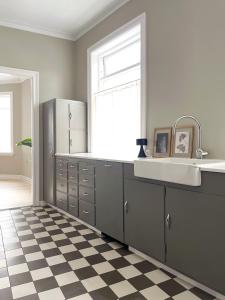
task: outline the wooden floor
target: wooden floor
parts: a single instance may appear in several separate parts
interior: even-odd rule
[[[0,210],[3,209],[13,208],[32,205],[32,201],[31,184],[22,180],[13,180],[9,179],[11,180],[0,180]]]

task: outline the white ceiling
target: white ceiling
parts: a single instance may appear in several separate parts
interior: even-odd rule
[[[75,40],[117,9],[130,0],[0,0],[0,25],[16,28],[62,38],[73,40]]]

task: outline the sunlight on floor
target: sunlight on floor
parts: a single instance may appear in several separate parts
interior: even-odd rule
[[[32,205],[32,203],[31,184],[27,182],[20,180],[0,180],[0,209],[4,209],[11,208],[26,206]]]

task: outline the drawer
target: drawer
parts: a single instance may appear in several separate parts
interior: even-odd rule
[[[67,160],[65,159],[60,158],[56,158],[56,169],[67,169]]]
[[[69,180],[68,183],[68,193],[69,195],[77,198],[78,196],[78,183],[77,183],[73,181]]]
[[[88,163],[81,162],[79,165],[79,175],[83,174],[87,174],[94,175],[94,168],[95,170],[94,166]]]
[[[80,200],[79,203],[79,218],[85,222],[93,226],[95,226],[95,206],[93,204]]]
[[[70,179],[76,182],[78,182],[78,164],[76,163],[69,162],[68,165],[68,179]]]
[[[56,180],[56,190],[62,192],[67,193],[67,180],[62,178],[57,177]]]
[[[96,202],[95,201],[95,196],[94,189],[93,187],[79,186],[79,199],[92,203]]]
[[[56,167],[56,177],[67,179],[67,168],[65,168],[59,169],[60,168],[57,169]]]
[[[81,173],[79,177],[79,185],[89,186],[90,187],[94,187],[94,174],[87,173],[85,174],[86,173]]]
[[[78,199],[74,197],[68,196],[68,212],[72,215],[76,217],[78,217]]]
[[[62,193],[57,191],[56,194],[56,206],[61,209],[65,211],[67,211],[67,194]]]

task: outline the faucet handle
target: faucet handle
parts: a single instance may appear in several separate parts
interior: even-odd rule
[[[196,150],[196,158],[201,159],[205,158],[203,157],[206,156],[208,155],[208,152],[203,150],[204,149],[199,148],[197,149]]]

